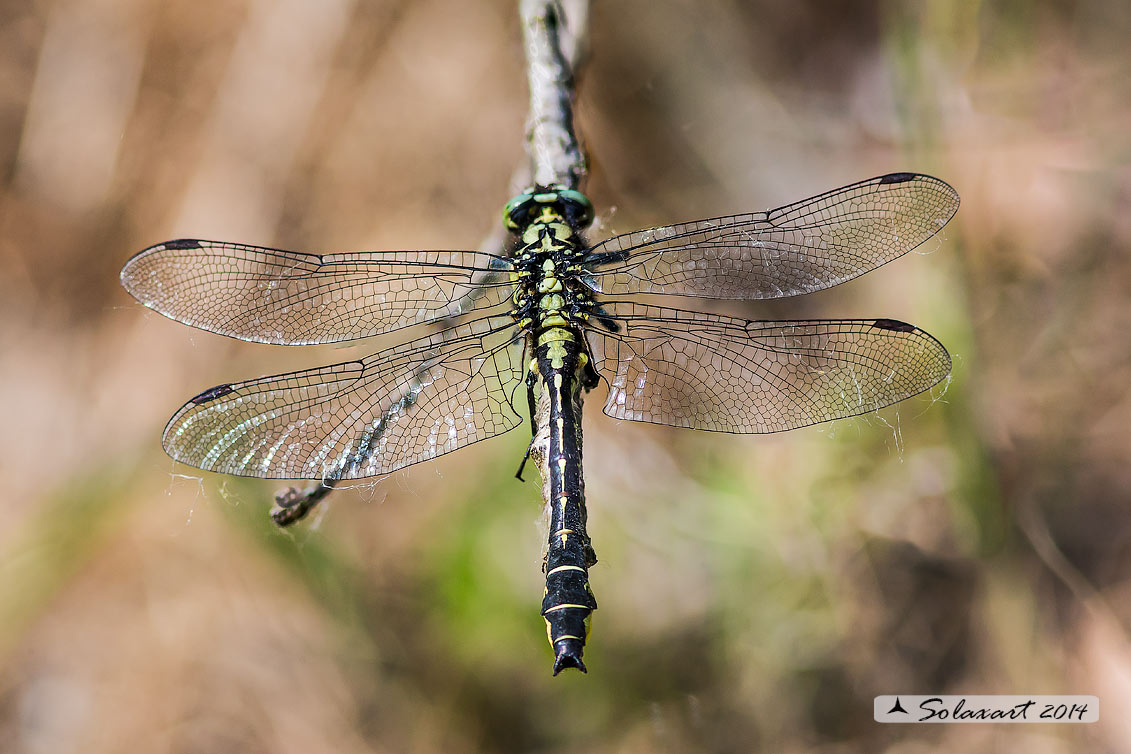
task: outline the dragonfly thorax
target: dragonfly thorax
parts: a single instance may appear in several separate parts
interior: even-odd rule
[[[589,287],[581,280],[582,270],[580,263],[586,252],[584,243],[573,227],[556,217],[545,219],[538,217],[522,230],[521,240],[512,254],[517,283],[514,299],[516,311],[530,320],[535,332],[556,327],[569,327],[585,317],[592,304]]]

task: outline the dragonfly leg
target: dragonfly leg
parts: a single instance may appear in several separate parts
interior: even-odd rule
[[[516,470],[515,478],[520,481],[525,481],[522,476],[526,464],[530,457],[534,447],[534,439],[532,439],[521,461],[517,471]]]
[[[528,372],[526,379],[528,403],[532,437],[531,442],[521,461],[515,476],[519,481],[523,481],[522,474],[526,464],[530,457],[534,446],[535,438],[537,434],[536,410],[536,399],[534,390],[537,380],[536,373],[532,370]]]

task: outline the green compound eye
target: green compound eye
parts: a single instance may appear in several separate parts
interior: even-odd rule
[[[535,194],[531,189],[522,193],[508,201],[504,207],[503,214],[503,222],[505,227],[512,232],[518,231],[525,221],[530,208],[530,204],[534,201]]]
[[[567,217],[578,227],[588,227],[594,219],[594,211],[592,203],[585,195],[578,191],[571,189],[562,189],[557,192],[559,202],[567,208]]]
[[[592,204],[585,195],[576,190],[557,187],[532,188],[513,198],[504,206],[503,219],[505,227],[512,232],[518,232],[530,219],[532,214],[540,207],[550,207],[557,210],[557,213],[573,226],[580,228],[586,227],[592,222],[594,215]]]

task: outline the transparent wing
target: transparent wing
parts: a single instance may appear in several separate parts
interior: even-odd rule
[[[589,338],[602,376],[609,382],[609,394],[603,411],[613,417],[697,429],[739,433],[777,432],[872,411],[927,390],[950,374],[950,357],[941,344],[928,334],[911,325],[892,320],[844,320],[761,322],[615,301],[604,308],[621,331],[614,333],[593,324]]]
[[[139,302],[175,320],[208,331],[248,341],[294,345],[337,342],[370,336],[500,303],[511,295],[508,272],[510,263],[503,258],[476,251],[419,251],[365,252],[319,255],[238,244],[185,239],[152,246],[129,259],[121,273],[122,284]]]
[[[898,173],[869,179],[767,212],[728,216],[635,232],[609,239],[591,248],[589,259],[593,287],[608,294],[650,293],[746,300],[785,297],[817,291],[845,282],[905,254],[937,233],[956,213],[960,199],[953,188],[939,179],[920,174]]]
[[[374,354],[362,360],[220,386],[210,389],[190,401],[173,416],[163,433],[163,446],[174,459],[201,469],[242,476],[294,479],[354,479],[384,474],[510,430],[522,421],[511,405],[512,395],[524,376],[520,334],[509,315],[484,317]]]

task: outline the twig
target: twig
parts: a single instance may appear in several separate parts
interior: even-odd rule
[[[337,479],[325,479],[303,493],[293,487],[289,488],[275,497],[275,505],[270,512],[271,519],[280,527],[286,527],[306,517],[313,508],[336,487]]]
[[[534,183],[543,186],[559,185],[575,190],[586,172],[585,161],[573,128],[574,71],[583,52],[584,32],[587,23],[588,5],[585,0],[522,0],[520,6],[530,92],[530,111],[528,121],[528,146]]]

